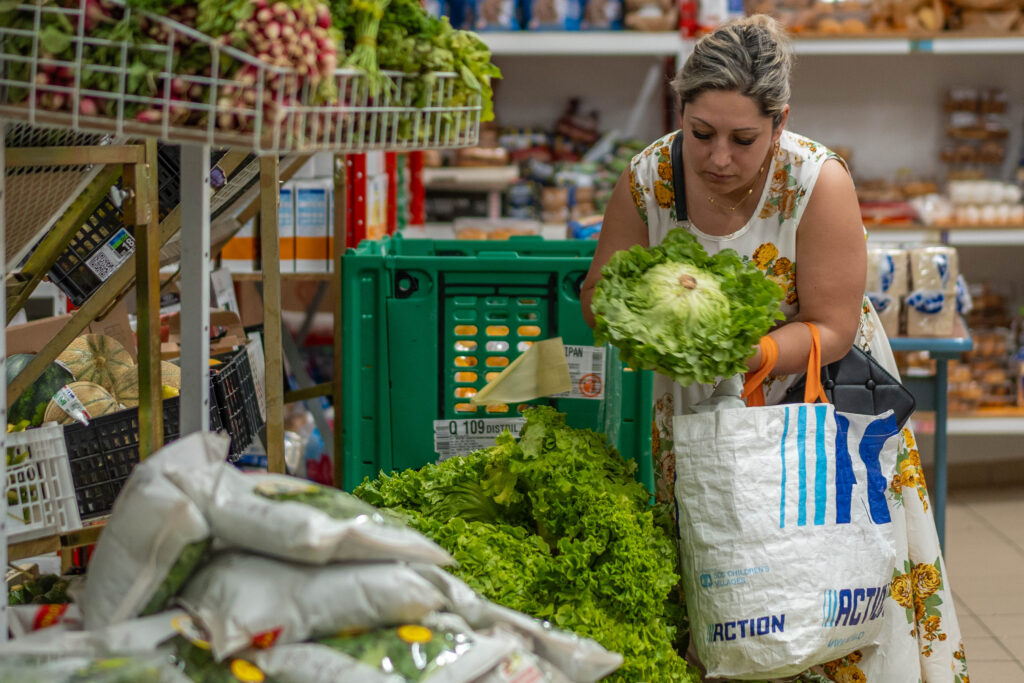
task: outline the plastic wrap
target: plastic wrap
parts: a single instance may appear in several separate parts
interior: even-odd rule
[[[905,300],[906,314],[906,335],[910,337],[948,337],[953,335],[955,324],[957,302],[955,288],[948,291],[924,290],[916,290],[910,293]]]
[[[946,246],[927,246],[909,250],[910,284],[912,290],[925,290],[933,292],[947,292],[954,291],[959,272],[957,252],[955,248]]]

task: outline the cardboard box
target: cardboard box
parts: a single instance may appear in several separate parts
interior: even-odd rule
[[[332,179],[299,180],[294,183],[295,195],[295,272],[305,273],[312,272],[326,272],[330,261],[329,240],[333,227],[331,223],[334,184]]]
[[[246,336],[238,314],[230,311],[212,309],[210,313],[211,342],[209,348],[210,356],[231,351],[247,343]],[[162,324],[168,327],[167,340],[161,343],[161,359],[170,360],[181,356],[181,322],[179,313],[173,313],[163,317]],[[217,340],[212,339],[212,335],[217,335]]]
[[[18,353],[37,353],[69,323],[73,315],[68,314],[41,319],[24,324],[8,326],[6,330],[6,345],[7,355]],[[133,361],[137,360],[136,339],[128,318],[126,302],[121,301],[108,312],[105,317],[92,322],[81,334],[94,333],[109,335],[121,343],[132,357]]]

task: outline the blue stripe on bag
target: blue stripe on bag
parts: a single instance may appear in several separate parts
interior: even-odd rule
[[[815,512],[814,525],[824,525],[827,501],[827,454],[825,448],[825,423],[827,412],[827,405],[820,404],[815,406],[816,427],[815,442],[816,455],[815,490]]]
[[[781,463],[781,491],[780,514],[780,520],[779,524],[780,528],[785,528],[786,486],[786,445],[790,415],[790,409],[786,406],[785,411],[784,428],[781,443],[782,462]]]
[[[807,408],[803,405],[798,408],[798,469],[799,481],[798,504],[798,526],[805,526],[807,513],[806,509],[807,489],[806,447],[805,443],[806,435]]]
[[[852,490],[856,482],[853,472],[852,460],[848,447],[848,440],[849,420],[837,412],[836,416],[836,471],[835,475],[836,485],[836,524],[842,524],[851,523],[851,508]]]

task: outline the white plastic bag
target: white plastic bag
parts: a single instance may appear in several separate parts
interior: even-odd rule
[[[171,475],[176,484],[190,495],[205,513],[214,534],[219,540],[236,547],[294,562],[321,564],[334,561],[377,561],[400,560],[447,564],[453,562],[449,554],[425,536],[345,492],[286,475],[259,473],[245,474],[224,463],[211,478],[202,479],[184,471]]]
[[[197,479],[208,478],[227,456],[229,439],[222,435],[197,433],[173,442],[137,465],[121,490],[91,559],[87,581],[81,596],[86,628],[94,629],[162,609],[166,600],[173,596],[202,559],[210,537],[210,529],[202,512],[192,500],[168,479],[169,475],[182,471]]]
[[[880,417],[838,413],[829,404],[795,404],[765,407],[731,409],[674,417],[676,465],[675,497],[678,505],[681,554],[691,634],[708,675],[750,680],[792,675],[876,642],[885,609],[896,609],[889,595],[889,584],[897,563],[887,487],[895,469],[898,428],[891,411]]]
[[[482,597],[461,580],[439,567],[416,564],[416,571],[444,594],[448,603],[447,609],[463,618],[470,626],[479,631],[501,627],[518,634],[532,651],[553,665],[574,683],[593,683],[613,672],[621,666],[623,659],[621,654],[608,651],[595,641],[553,627],[548,623],[494,603]]]
[[[358,563],[317,566],[293,564],[238,552],[219,554],[192,578],[177,600],[204,626],[217,661],[247,647],[265,648],[275,644],[299,642],[314,636],[330,635],[348,629],[369,629],[392,624],[415,623],[429,613],[444,607],[445,599],[439,590],[404,563]]]

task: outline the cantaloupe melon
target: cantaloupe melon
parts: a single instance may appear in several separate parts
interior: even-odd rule
[[[67,385],[83,405],[91,418],[102,416],[119,410],[118,404],[108,391],[98,384],[87,381],[76,381]],[[70,424],[76,420],[61,408],[56,401],[51,399],[45,411],[44,421],[55,421],[61,424]]]
[[[129,408],[137,406],[139,402],[139,390],[138,369],[136,365],[128,368],[121,369],[116,376],[111,394],[120,403]],[[180,389],[180,368],[176,365],[167,361],[161,361],[161,385]]]
[[[92,382],[100,385],[110,393],[113,389],[115,377],[123,368],[135,366],[130,354],[116,339],[102,334],[87,334],[78,337],[58,356],[58,360],[73,374],[76,380]]]

